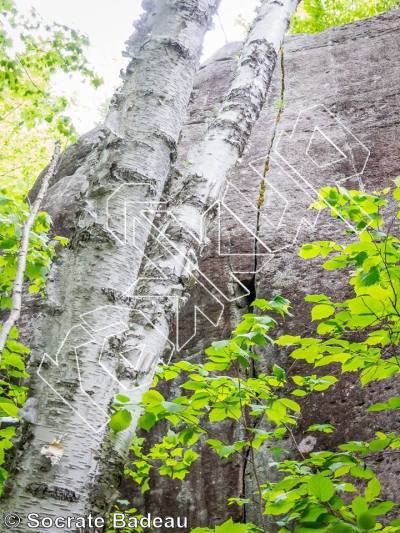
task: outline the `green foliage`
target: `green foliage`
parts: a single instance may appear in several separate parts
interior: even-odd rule
[[[96,87],[101,81],[90,68],[83,52],[88,43],[87,38],[74,30],[59,24],[46,25],[34,10],[28,18],[20,15],[17,11],[13,0],[0,0],[0,142],[2,149],[0,160],[0,187],[4,187],[20,194],[26,193],[40,172],[50,159],[55,140],[59,140],[64,144],[76,138],[76,133],[70,120],[65,113],[69,103],[65,97],[54,96],[51,86],[52,77],[59,72],[76,73],[89,80]]]
[[[200,445],[209,447],[224,461],[236,454],[245,454],[254,469],[257,491],[245,500],[233,496],[228,503],[242,506],[254,500],[281,532],[307,533],[313,531],[336,533],[372,531],[386,533],[399,532],[399,520],[388,518],[398,511],[398,504],[384,499],[380,482],[371,466],[380,456],[400,452],[400,436],[395,432],[378,432],[371,440],[345,442],[336,449],[305,452],[297,444],[293,430],[301,417],[301,406],[296,399],[327,390],[337,382],[337,377],[321,373],[321,366],[337,365],[342,372],[358,372],[361,388],[372,382],[393,378],[400,373],[400,361],[397,354],[400,338],[400,239],[392,232],[400,217],[400,179],[396,179],[393,196],[398,205],[396,214],[386,221],[385,210],[389,213],[389,189],[370,194],[342,188],[323,188],[312,208],[327,211],[346,228],[348,244],[325,241],[307,243],[300,249],[300,256],[306,260],[322,258],[326,270],[342,270],[343,283],[348,283],[348,297],[337,301],[333,295],[311,294],[305,298],[311,307],[310,321],[315,323],[316,335],[307,337],[284,335],[273,339],[273,328],[290,313],[289,301],[281,297],[254,301],[255,312],[246,314],[229,339],[212,343],[207,350],[204,365],[181,361],[159,369],[152,389],[144,394],[139,426],[145,433],[161,422],[167,431],[156,444],[149,448],[144,437],[136,436],[132,445],[132,461],[125,473],[141,486],[143,492],[149,490],[150,471],[157,468],[159,475],[183,480],[199,456]],[[253,368],[267,347],[288,347],[292,360],[302,360],[316,368],[315,373],[293,375],[277,364],[270,364],[269,372],[254,374]],[[262,447],[267,447],[276,474],[266,480],[260,479],[254,457]],[[213,427],[229,420],[239,426],[240,440],[225,442],[215,437]],[[194,532],[251,531],[257,526],[229,521],[213,529],[197,528]],[[173,398],[164,398],[156,388],[159,382],[179,378],[179,393]],[[400,409],[400,397],[389,397],[367,408],[371,412]],[[316,422],[307,427],[309,432],[334,433],[334,425]],[[296,452],[295,457],[288,457],[287,440],[291,440]]]
[[[88,44],[86,37],[71,29],[57,24],[45,25],[34,11],[28,18],[19,14],[13,0],[0,0],[0,142],[2,149],[0,159],[0,310],[6,319],[10,308],[23,224],[29,216],[30,210],[26,195],[39,173],[48,162],[56,139],[65,143],[76,139],[75,130],[65,112],[69,101],[64,97],[57,97],[52,94],[51,85],[52,76],[58,72],[78,73],[96,86],[101,82],[91,70],[83,53],[83,48]],[[13,327],[1,356],[0,367],[0,419],[18,417],[19,408],[24,404],[27,394],[25,360],[30,350],[18,341],[19,331]],[[26,268],[24,279],[30,293],[38,293],[43,290],[55,251],[56,242],[66,246],[67,240],[61,237],[49,238],[51,219],[47,213],[41,211],[37,216],[30,234]],[[8,474],[4,467],[6,451],[12,447],[15,427],[0,428],[0,495]]]
[[[112,518],[115,513],[120,513],[124,515],[126,523],[133,522],[134,517],[138,521],[143,517],[138,513],[136,508],[131,508],[127,507],[129,502],[122,500],[117,500],[116,504],[113,508],[110,514],[110,518],[108,526],[106,533],[143,533],[144,529],[138,523],[137,527],[130,525],[126,527],[122,527],[114,528],[114,526]]]
[[[17,269],[19,246],[23,225],[29,215],[28,206],[21,196],[5,191],[0,191],[0,309],[6,318],[12,303],[12,297],[13,285]],[[27,387],[23,384],[28,376],[24,363],[30,349],[18,341],[19,331],[14,325],[9,335],[4,349],[1,354],[0,365],[0,418],[17,418],[19,409],[25,402],[27,394]],[[44,288],[46,279],[55,253],[55,240],[51,240],[48,233],[51,225],[51,220],[48,214],[41,211],[36,218],[30,235],[25,274],[25,280],[29,293],[38,293]],[[5,451],[12,447],[12,441],[15,431],[14,427],[0,429],[0,495],[8,473],[3,467],[5,460]],[[62,244],[66,244],[65,240],[61,239]]]
[[[124,395],[120,394],[115,398],[112,408],[113,412],[111,417],[109,421],[109,425],[113,432],[117,433],[126,429],[130,426],[132,419],[132,414],[135,408],[130,402],[130,398]]]
[[[300,4],[291,22],[291,33],[317,33],[331,27],[340,25],[373,16],[397,7],[400,5],[399,0],[304,0]]]
[[[28,206],[22,197],[4,190],[0,192],[0,310],[10,309],[13,284],[16,274],[19,246],[23,225],[29,215],[29,210]],[[46,277],[55,253],[54,242],[50,240],[48,233],[51,225],[51,220],[48,214],[41,211],[37,216],[30,235],[29,246],[29,252],[27,257],[26,278],[29,283],[29,293],[38,293],[44,286]]]
[[[234,523],[231,518],[229,520],[219,525],[212,529],[206,528],[198,528],[192,529],[192,533],[256,533],[261,530],[257,527],[252,524],[244,524]]]
[[[25,402],[27,392],[27,388],[22,384],[24,379],[28,376],[25,369],[25,358],[29,353],[29,349],[23,344],[18,341],[19,334],[17,328],[13,327],[11,331],[5,347],[2,353],[0,364],[0,418],[17,418],[19,409]],[[0,429],[0,494],[2,493],[3,487],[8,475],[7,470],[2,466],[5,462],[5,455],[6,451],[12,448],[12,439],[15,434],[15,426]]]

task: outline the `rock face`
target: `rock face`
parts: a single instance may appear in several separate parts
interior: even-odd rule
[[[386,14],[310,36],[290,36],[286,41],[268,100],[253,132],[245,155],[233,171],[220,208],[220,218],[201,260],[201,269],[208,280],[194,287],[192,297],[179,317],[178,344],[182,347],[178,358],[197,360],[212,340],[226,338],[253,298],[281,294],[291,299],[294,317],[283,326],[287,333],[303,335],[312,331],[309,305],[303,301],[305,294],[326,292],[338,299],[345,294],[342,279],[323,270],[316,261],[303,261],[298,258],[298,243],[321,239],[341,239],[344,227],[325,216],[316,217],[308,208],[321,186],[343,183],[354,188],[381,189],[400,173],[400,91],[398,85],[400,74],[400,11],[396,10]],[[225,520],[229,513],[236,519],[258,519],[255,509],[227,510],[226,499],[232,496],[246,496],[252,489],[252,476],[243,457],[222,461],[209,451],[205,451],[184,482],[154,476],[151,489],[144,497],[124,481],[123,490],[141,512],[150,512],[155,516],[187,516],[190,527],[211,525]],[[312,421],[334,424],[338,430],[331,436],[322,435],[314,444],[315,449],[334,446],[345,440],[369,438],[376,430],[400,429],[394,417],[366,414],[365,407],[389,389],[393,394],[396,384],[385,383],[360,389],[354,376],[345,375],[334,389],[306,400],[296,439],[301,442],[305,430]],[[197,80],[187,121],[180,144],[178,161],[184,165],[187,148],[199,139],[215,113],[232,76],[239,45],[229,44],[202,67]],[[400,464],[396,456],[385,458],[377,467],[388,497],[396,497]],[[285,365],[286,353],[279,351],[266,353],[262,364],[269,365],[273,360]],[[227,422],[218,435],[226,441],[233,437],[235,428]],[[146,438],[153,442],[159,437],[155,431]]]

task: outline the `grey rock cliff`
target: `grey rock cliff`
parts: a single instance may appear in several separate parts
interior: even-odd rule
[[[288,36],[270,95],[251,137],[245,154],[232,173],[221,208],[221,231],[216,228],[201,260],[201,269],[211,282],[209,289],[195,285],[191,299],[180,314],[179,339],[187,343],[178,358],[197,360],[212,340],[225,338],[254,298],[282,294],[292,301],[294,316],[281,329],[290,333],[303,335],[311,331],[310,305],[303,301],[305,294],[325,292],[339,298],[345,293],[341,279],[318,267],[318,261],[303,261],[298,258],[298,243],[325,238],[341,239],[343,228],[326,216],[317,217],[308,207],[320,187],[340,182],[355,188],[362,186],[371,191],[388,186],[400,172],[400,10],[313,35]],[[222,461],[205,449],[185,482],[154,476],[151,490],[143,498],[127,481],[123,482],[122,490],[140,511],[160,516],[172,515],[188,516],[190,527],[212,525],[225,520],[229,514],[238,519],[258,520],[257,512],[252,507],[243,511],[227,508],[226,499],[232,496],[245,496],[255,487],[244,457]],[[334,424],[338,430],[334,435],[319,437],[313,445],[317,449],[334,446],[348,439],[364,439],[372,436],[376,430],[397,429],[399,424],[391,415],[375,417],[364,409],[390,388],[392,393],[400,386],[386,382],[360,389],[356,379],[348,373],[342,377],[338,385],[326,393],[310,397],[304,405],[302,419],[296,435],[298,442],[306,436],[304,432],[312,421]],[[240,45],[229,44],[203,66],[197,79],[187,120],[178,149],[178,166],[184,163],[187,149],[201,137],[228,87]],[[393,456],[376,465],[389,499],[398,493],[399,458]],[[285,351],[264,353],[264,365],[276,361],[283,366],[288,362]],[[234,436],[235,428],[227,422],[215,436],[227,441]],[[147,438],[155,442],[159,436],[156,429]],[[205,315],[194,316],[194,306],[198,306]]]

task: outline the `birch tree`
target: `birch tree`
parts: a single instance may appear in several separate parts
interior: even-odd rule
[[[125,223],[126,205],[153,205],[158,202],[166,185],[191,89],[203,37],[217,2],[202,0],[166,1],[145,3],[147,9],[128,48],[132,58],[122,90],[115,95],[105,125],[81,139],[80,143],[66,152],[60,162],[57,176],[50,189],[46,208],[54,215],[56,232],[70,237],[70,248],[60,254],[49,279],[46,303],[28,308],[23,325],[33,347],[32,372],[37,367],[40,375],[32,380],[30,399],[24,413],[27,424],[23,430],[10,495],[4,507],[24,515],[37,512],[54,517],[106,513],[115,493],[135,424],[115,438],[105,429],[114,395],[120,391],[135,402],[149,382],[154,365],[165,349],[174,312],[171,298],[184,299],[196,270],[196,258],[206,240],[207,228],[212,220],[212,207],[221,194],[228,172],[243,152],[248,138],[265,100],[281,43],[298,0],[267,0],[262,3],[253,27],[244,45],[232,85],[215,120],[211,123],[202,142],[189,153],[187,171],[180,178],[181,192],[167,197],[171,208],[168,214],[160,205],[156,224],[151,208],[127,239]],[[109,206],[111,197],[113,201],[111,228]],[[133,297],[125,290],[130,284],[133,288]],[[147,241],[152,226],[153,238]],[[19,531],[29,531],[25,525]]]
[[[105,437],[110,404],[115,393],[114,381],[98,363],[102,339],[110,333],[104,329],[114,318],[107,314],[109,292],[123,290],[137,274],[147,236],[145,230],[135,237],[135,247],[122,245],[111,237],[104,214],[106,198],[123,183],[135,184],[129,190],[137,202],[158,201],[175,154],[178,139],[199,61],[203,38],[218,2],[211,0],[144,2],[145,12],[136,27],[136,32],[128,44],[128,53],[131,59],[122,88],[114,97],[105,125],[87,136],[65,153],[60,161],[56,178],[51,183],[45,207],[53,216],[55,229],[70,238],[69,249],[60,253],[49,277],[46,303],[36,302],[27,310],[23,328],[32,348],[30,396],[23,414],[29,423],[24,427],[16,456],[9,497],[2,507],[26,515],[32,511],[52,516],[83,515],[90,510],[98,514],[106,512],[115,492],[123,460]],[[98,310],[90,315],[90,328],[81,326],[82,315]],[[129,306],[120,305],[118,320],[128,315]],[[92,331],[102,331],[102,335],[90,344]],[[45,381],[35,374],[41,367]],[[27,525],[22,524],[18,531],[29,531]],[[117,360],[109,353],[112,365]],[[43,353],[49,356],[42,364]]]
[[[190,293],[190,288],[198,275],[197,258],[207,240],[207,231],[216,213],[216,203],[221,195],[229,172],[243,152],[250,134],[265,101],[281,45],[292,15],[298,4],[298,0],[286,0],[282,2],[266,0],[261,6],[253,27],[243,47],[236,75],[215,120],[211,122],[203,140],[189,151],[186,172],[181,178],[180,191],[169,200],[172,208],[164,211],[161,205],[161,221],[153,225],[153,236],[147,248],[140,275],[135,286],[132,302],[131,317],[136,317],[139,307],[157,328],[149,328],[131,321],[125,349],[127,353],[134,352],[138,344],[145,347],[139,360],[138,371],[146,380],[154,367],[154,363],[164,352],[176,308],[174,301],[183,306]]]

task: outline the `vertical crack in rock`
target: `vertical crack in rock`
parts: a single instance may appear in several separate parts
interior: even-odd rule
[[[256,273],[258,268],[258,242],[257,238],[259,234],[260,226],[261,209],[265,201],[265,197],[267,193],[267,184],[266,179],[270,169],[270,155],[274,147],[275,140],[279,123],[284,110],[285,100],[285,67],[284,63],[285,59],[284,52],[284,45],[281,46],[280,53],[280,72],[281,76],[279,100],[276,102],[278,107],[273,129],[269,146],[267,151],[267,155],[263,171],[263,176],[260,182],[259,193],[257,200],[256,237],[254,243],[254,272]],[[256,283],[254,279],[254,285]]]
[[[273,149],[279,125],[284,108],[285,98],[285,67],[284,63],[285,59],[283,45],[280,51],[280,87],[279,98],[277,102],[277,111],[268,148],[262,176],[259,187],[259,194],[257,200],[257,206],[256,229],[254,241],[254,257],[253,259],[254,273],[251,279],[244,284],[248,290],[247,305],[251,313],[250,305],[257,297],[257,292],[256,275],[259,265],[258,259],[259,247],[258,237],[260,232],[261,214],[261,210],[264,203],[267,190],[266,179],[270,169],[270,155]],[[253,475],[257,478],[256,465],[255,467],[251,447],[244,454],[242,465],[242,492],[243,498],[249,497],[251,499],[253,495],[247,493],[246,472],[250,463],[254,463],[251,467],[253,471]],[[257,377],[257,368],[253,361],[250,370],[251,377]],[[261,419],[260,418],[253,421],[253,429],[257,428]],[[243,506],[243,518],[246,522],[247,505]],[[262,509],[260,510],[260,517],[264,523]],[[265,529],[265,522],[262,527]]]

